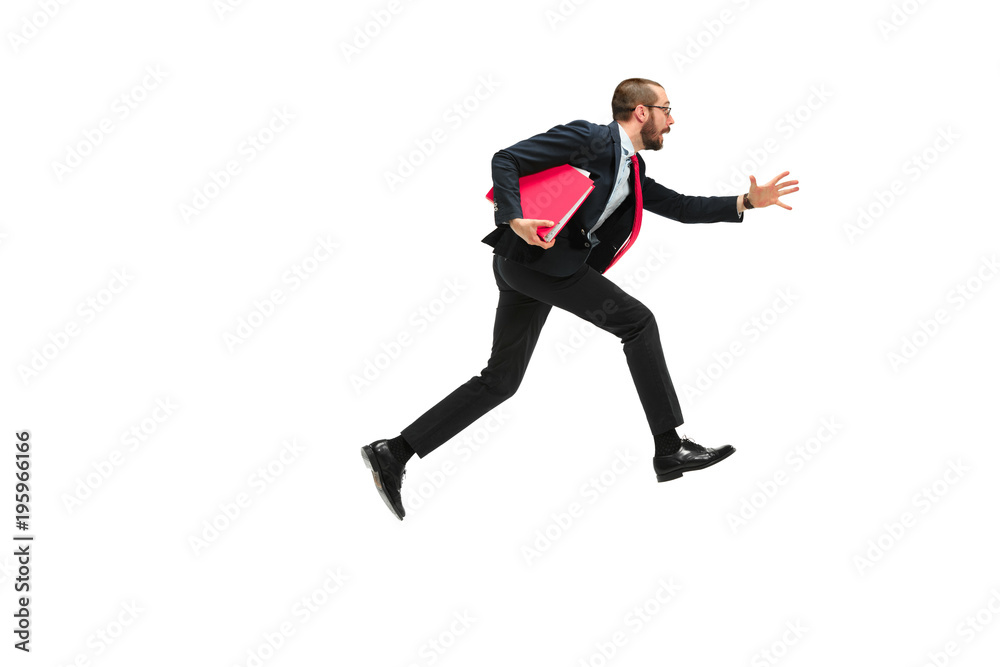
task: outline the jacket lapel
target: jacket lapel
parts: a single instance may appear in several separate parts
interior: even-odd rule
[[[620,132],[618,122],[613,120],[608,126],[613,146],[614,158],[614,168],[611,175],[612,188],[616,177],[621,167],[622,151]],[[610,201],[610,192],[608,198]]]
[[[611,141],[614,158],[614,166],[612,171],[607,175],[609,184],[607,196],[604,200],[600,209],[597,214],[599,215],[607,206],[613,193],[614,184],[619,170],[622,156],[622,151],[619,127],[617,121],[612,120],[607,126]]]

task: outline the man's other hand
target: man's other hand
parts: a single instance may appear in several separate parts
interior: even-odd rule
[[[516,218],[510,220],[509,224],[515,233],[529,244],[542,247],[546,249],[550,248],[555,244],[555,239],[547,242],[543,240],[536,230],[540,227],[551,227],[555,224],[549,220],[543,220]]]
[[[753,208],[763,208],[774,204],[791,211],[791,207],[780,201],[779,197],[798,191],[798,187],[789,187],[798,184],[799,180],[791,180],[778,183],[778,181],[788,175],[790,171],[785,171],[778,175],[762,186],[758,186],[753,175],[749,175],[750,181],[749,198]]]

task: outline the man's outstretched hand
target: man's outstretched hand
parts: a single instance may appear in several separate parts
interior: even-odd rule
[[[555,242],[555,238],[548,242],[544,241],[537,231],[538,227],[551,227],[555,225],[552,221],[545,220],[514,218],[509,221],[510,226],[516,234],[530,244],[542,247],[546,249],[551,248]]]
[[[761,208],[776,204],[790,211],[791,207],[780,201],[779,197],[799,190],[798,187],[791,188],[790,186],[797,185],[798,181],[794,180],[776,183],[791,172],[785,171],[774,178],[763,186],[758,186],[753,175],[749,176],[751,183],[749,193],[750,202],[754,208]]]

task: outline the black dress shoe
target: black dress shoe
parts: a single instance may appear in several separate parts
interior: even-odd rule
[[[717,449],[706,448],[684,437],[678,451],[670,455],[653,457],[653,466],[659,483],[681,477],[683,472],[702,469],[717,463],[732,454],[736,450],[730,445],[725,445]]]
[[[387,440],[380,440],[361,448],[361,454],[366,466],[372,473],[376,487],[383,500],[396,517],[400,520],[404,518],[405,512],[401,499],[401,486],[405,473],[405,465],[399,463],[390,451]]]

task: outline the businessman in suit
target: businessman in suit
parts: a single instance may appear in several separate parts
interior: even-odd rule
[[[745,209],[777,205],[790,210],[778,197],[798,190],[796,180],[777,182],[789,174],[785,172],[760,187],[752,175],[748,192],[740,196],[685,196],[647,178],[640,150],[659,150],[674,121],[665,88],[652,80],[636,78],[620,82],[612,96],[612,122],[602,125],[580,120],[556,127],[497,152],[492,159],[496,228],[482,240],[493,248],[493,272],[499,291],[491,356],[482,372],[457,388],[392,439],[377,440],[361,450],[382,499],[400,521],[405,515],[400,493],[406,464],[413,454],[423,457],[517,392],[545,320],[553,306],[560,307],[619,337],[654,443],[653,469],[660,483],[719,462],[736,451],[729,444],[712,450],[676,434],[676,427],[684,423],[681,410],[664,358],[656,322],[650,310],[603,275],[631,245],[639,231],[643,209],[685,223],[742,222]],[[523,219],[518,178],[566,163],[590,172],[595,188],[555,238],[545,242],[536,229],[553,225],[549,220]]]

